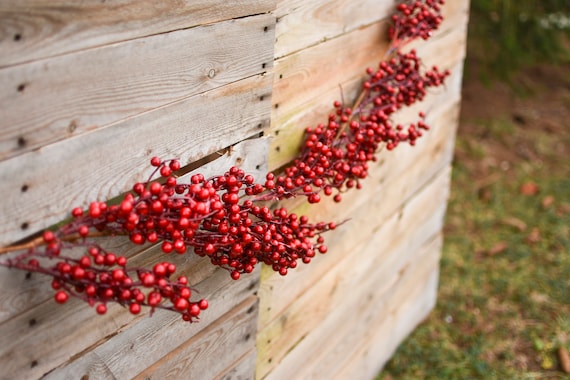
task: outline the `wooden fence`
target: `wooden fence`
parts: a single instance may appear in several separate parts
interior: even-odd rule
[[[376,65],[387,50],[386,27],[395,2],[388,0],[306,0],[91,1],[2,0],[0,11],[0,245],[12,244],[64,219],[73,207],[116,197],[147,176],[150,156],[174,157],[204,173],[219,174],[236,164],[257,178],[288,163],[297,153],[304,128],[325,121],[334,99],[354,99],[366,67]],[[156,311],[150,319],[147,312],[135,317],[115,305],[102,317],[75,299],[60,307],[53,303],[50,279],[0,267],[0,379],[26,378],[67,379],[251,379],[356,379],[373,378],[403,339],[433,308],[436,297],[442,225],[449,187],[450,167],[459,107],[468,0],[454,0],[446,3],[442,28],[428,41],[414,44],[427,66],[435,64],[452,72],[445,88],[434,90],[422,104],[397,114],[404,121],[414,120],[419,110],[426,110],[433,129],[414,148],[403,146],[392,152],[382,152],[362,190],[347,194],[340,205],[325,201],[308,209],[305,204],[291,202],[290,206],[316,220],[350,221],[327,235],[329,252],[281,277],[266,266],[236,282],[206,260],[190,255],[171,257],[210,305],[199,323],[188,325],[173,313]],[[125,253],[135,264],[150,265],[162,259],[158,246],[132,246],[127,239],[110,239],[102,244]]]

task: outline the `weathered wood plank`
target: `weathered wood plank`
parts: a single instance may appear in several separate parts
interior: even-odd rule
[[[226,368],[243,355],[250,352],[254,348],[258,308],[258,300],[256,296],[250,296],[213,323],[161,359],[132,378],[136,380],[169,379],[195,379],[199,380],[214,378],[217,373],[225,372]],[[254,372],[254,365],[250,369],[250,377]],[[133,357],[127,357],[123,360],[133,360]]]
[[[273,61],[273,46],[274,16],[263,14],[144,38],[7,68],[0,69],[0,105],[0,118],[2,125],[0,132],[0,159],[5,159],[74,136],[82,134],[169,104],[199,93],[223,86],[238,80],[267,72]],[[185,120],[186,124],[201,123],[199,118]]]
[[[347,360],[348,365],[336,373],[331,379],[371,379],[376,377],[383,366],[391,357],[399,345],[428,314],[433,308],[436,301],[439,272],[437,265],[422,283],[415,282],[416,287],[409,292],[401,302],[393,302],[394,306],[381,324],[368,332],[367,340],[361,346],[360,350]]]
[[[434,307],[437,282],[431,281],[432,274],[437,271],[441,245],[441,235],[438,235],[414,250],[404,267],[396,267],[392,273],[385,277],[390,286],[379,290],[374,284],[382,277],[365,277],[366,287],[355,289],[358,293],[344,303],[330,316],[302,342],[291,351],[281,364],[284,370],[291,363],[299,363],[297,372],[302,379],[341,378],[336,376],[344,367],[360,360],[360,348],[369,342],[369,336],[383,325],[394,311],[405,307],[410,303],[415,303],[414,307],[416,314],[402,315],[397,327],[408,332]],[[385,344],[393,339],[393,344],[405,337],[398,332],[394,331],[379,339]],[[429,287],[429,297],[425,300],[419,300],[414,293]],[[309,351],[314,352],[316,347],[325,347],[316,354],[315,360],[308,361],[300,359],[308,356]],[[269,374],[268,379],[286,378],[282,369],[278,368],[275,373]],[[369,372],[368,376],[347,378],[374,378],[374,374]],[[376,369],[380,369],[382,357],[378,357],[379,362]],[[321,340],[315,346],[316,338]],[[395,330],[397,326],[391,326]]]
[[[39,275],[28,278],[24,272],[9,269],[4,267],[0,267],[0,306],[0,323],[9,319],[40,303],[52,298],[53,292],[50,286],[51,278]],[[216,159],[179,178],[180,182],[188,182],[191,175],[201,172],[206,178],[226,172],[231,166],[237,166],[252,174],[256,178],[263,178],[267,170],[266,160],[269,142],[268,137],[259,138],[246,140],[233,146]],[[99,243],[109,250],[120,253],[130,258],[148,248],[133,245],[128,238],[115,237],[108,239],[99,239]],[[159,249],[153,249],[146,254],[162,255]],[[198,264],[193,264],[193,277],[195,277],[199,268]],[[3,261],[12,255],[2,256]]]
[[[384,283],[376,281],[388,281],[387,288],[393,276],[398,277],[398,272],[412,257],[406,257],[406,252],[413,253],[426,241],[441,231],[449,184],[449,169],[441,173],[417,195],[405,204],[401,212],[397,214],[381,225],[375,223],[373,213],[361,214],[353,227],[345,236],[352,241],[352,249],[345,252],[335,267],[331,268],[322,278],[298,295],[296,300],[263,329],[258,332],[258,363],[256,375],[260,379],[272,370],[289,369],[281,361],[305,341],[314,331],[318,331],[324,320],[335,316],[337,312],[345,318],[348,311],[343,306],[351,303],[350,298],[360,293],[358,289],[368,283],[371,288],[381,292]],[[319,346],[306,349],[318,350]],[[308,356],[308,351],[304,351],[304,357]],[[371,290],[365,290],[366,297]],[[329,329],[328,334],[334,333]],[[402,258],[403,262],[397,263]]]
[[[326,255],[315,258],[315,262],[308,266],[302,265],[289,273],[284,280],[266,267],[262,272],[260,329],[275,318],[316,281],[336,266],[339,260],[354,249],[354,234],[366,240],[366,233],[370,233],[375,226],[381,225],[398,210],[404,202],[415,194],[434,176],[446,167],[451,160],[453,152],[453,139],[449,137],[454,135],[459,111],[458,99],[449,107],[440,108],[431,113],[428,118],[430,124],[436,126],[413,147],[403,146],[394,151],[381,153],[379,162],[370,167],[370,176],[363,184],[363,189],[345,194],[342,202],[338,204],[313,205],[308,211],[314,221],[325,220],[348,221],[326,236],[326,242],[330,249]],[[360,216],[370,213],[375,217],[370,224],[359,225]],[[273,293],[280,294],[276,298]]]
[[[222,373],[218,374],[215,378],[217,380],[250,380],[254,377],[257,354],[255,349],[244,355],[235,363],[232,366]]]
[[[238,282],[232,281],[226,270],[216,269],[205,263],[202,281],[194,286],[199,296],[209,300],[210,306],[201,317],[201,322],[189,325],[181,320],[178,314],[159,310],[149,319],[147,310],[135,317],[116,305],[112,305],[105,316],[98,316],[82,302],[71,300],[63,307],[57,306],[50,300],[1,324],[0,329],[4,342],[0,349],[0,364],[5,374],[10,374],[10,378],[37,378],[52,370],[46,378],[73,378],[88,374],[90,378],[107,377],[111,374],[117,378],[129,377],[141,371],[139,360],[150,364],[174,349],[234,307],[257,290],[259,276],[255,273]],[[192,275],[194,266],[193,257],[182,255],[170,258],[175,261],[188,260],[187,265],[178,264],[181,274]],[[146,256],[146,263],[164,260],[164,256],[155,254]],[[123,357],[130,357],[137,359],[125,362]],[[49,342],[49,344],[37,344],[37,342]]]
[[[8,244],[60,221],[74,206],[85,206],[91,201],[109,199],[129,189],[137,181],[146,180],[148,175],[148,160],[153,155],[180,158],[183,165],[261,132],[268,123],[271,87],[271,76],[256,76],[201,94],[114,125],[110,128],[101,129],[66,140],[0,163],[0,193],[4,194],[0,202],[0,213],[4,221],[0,226],[0,245]]]
[[[0,266],[0,271],[0,301],[0,324],[48,300],[52,299],[54,292],[51,286],[51,277],[38,274],[31,275],[25,272]],[[140,253],[144,254],[144,252],[148,247],[135,246],[125,237],[117,237],[113,239],[99,239],[98,242],[103,247],[113,252],[118,252],[130,259]],[[2,261],[6,260],[18,253],[12,253],[1,257]]]
[[[356,86],[348,85],[363,77],[364,70],[367,66],[374,65],[384,56],[388,44],[382,37],[387,23],[379,22],[285,57],[275,61],[274,72],[274,86],[272,98],[271,132],[275,135],[269,168],[276,168],[292,160],[296,154],[301,143],[302,133],[307,126],[308,118],[295,117],[297,113],[305,114],[310,113],[315,116],[320,116],[319,122],[325,121],[332,109],[332,102],[313,101],[328,91],[335,93],[335,99],[340,98],[341,90],[347,89],[347,96],[352,95]],[[286,124],[294,117],[299,125]]]
[[[91,0],[74,1],[58,0],[3,0],[0,6],[0,49],[3,53],[0,57],[0,67],[25,62],[132,39],[246,16],[269,12],[275,8],[275,0],[235,0],[230,2],[217,0],[165,0],[158,2],[151,0],[122,0],[110,2]]]
[[[277,18],[275,57],[279,58],[359,28],[366,26],[389,16],[394,6],[393,2],[387,1],[378,2],[377,0],[316,0],[312,1],[300,0],[285,0],[279,2],[274,12]]]
[[[273,169],[284,165],[295,157],[306,127],[325,122],[332,109],[332,102],[341,98],[340,85],[344,93],[344,99],[349,103],[355,98],[365,74],[363,68],[376,66],[383,57],[387,48],[387,42],[384,38],[386,23],[380,22],[279,59],[275,63],[275,67],[271,131],[274,136],[272,143],[269,168]],[[416,48],[424,61],[427,68],[437,64],[441,69],[450,69],[465,57],[465,33],[467,10],[465,2],[447,2],[445,12],[449,17],[428,43],[422,40],[411,44],[409,48]],[[462,75],[459,71],[459,82]]]

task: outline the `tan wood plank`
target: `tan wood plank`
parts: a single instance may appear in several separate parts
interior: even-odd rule
[[[284,0],[279,2],[274,12],[277,18],[275,53],[275,57],[279,58],[292,53],[359,28],[366,26],[389,16],[395,5],[390,1],[364,0],[314,0],[310,1],[302,0]]]
[[[0,351],[0,366],[5,374],[10,374],[11,378],[37,378],[50,371],[48,378],[74,378],[89,374],[90,378],[106,377],[111,373],[118,378],[130,377],[121,374],[137,374],[141,369],[140,362],[151,363],[174,349],[224,314],[256,291],[258,284],[257,274],[245,277],[240,282],[231,280],[226,270],[218,269],[194,286],[198,297],[207,298],[211,306],[202,314],[200,323],[188,324],[183,322],[178,314],[159,310],[149,319],[146,308],[140,316],[134,317],[117,305],[111,305],[105,316],[97,316],[94,310],[86,307],[84,303],[72,300],[62,307],[54,304],[51,300],[37,306],[0,325],[0,332],[4,338]],[[192,266],[189,261],[189,269],[179,265],[182,274],[191,274]],[[161,261],[166,258],[162,255],[151,255],[149,260]],[[172,260],[188,260],[190,256],[180,255]],[[209,263],[204,269],[215,269]],[[134,360],[125,361],[124,357],[130,357]],[[34,325],[28,322],[35,319]]]
[[[340,86],[343,90],[345,101],[350,104],[356,97],[359,87],[365,76],[364,69],[368,67],[375,67],[385,54],[388,45],[384,38],[386,23],[377,23],[303,50],[275,61],[275,67],[271,131],[274,136],[271,149],[270,164],[271,169],[282,166],[294,158],[302,140],[305,128],[326,121],[334,100],[341,100]],[[465,45],[467,10],[464,2],[447,2],[445,12],[448,17],[442,26],[429,41],[419,41],[412,44],[408,48],[416,48],[424,61],[427,68],[436,65],[443,69],[450,69],[465,57]],[[323,60],[322,56],[332,58]]]
[[[261,378],[271,371],[290,367],[280,362],[299,346],[304,347],[305,340],[324,323],[323,321],[340,313],[346,321],[348,311],[344,307],[351,299],[360,293],[359,288],[371,283],[371,288],[381,292],[384,287],[389,288],[391,282],[397,280],[399,271],[408,260],[413,261],[413,257],[406,257],[405,252],[414,253],[426,241],[441,231],[449,184],[449,170],[445,170],[404,206],[403,210],[388,221],[378,226],[374,221],[374,213],[363,214],[345,238],[351,240],[352,250],[345,252],[344,256],[317,282],[298,295],[297,299],[275,319],[258,333],[258,363],[256,377]],[[318,350],[318,347],[309,346],[303,353],[305,358],[310,350]],[[395,260],[405,260],[399,264],[389,262],[392,254]],[[298,362],[301,356],[291,362]],[[280,297],[275,292],[272,297]],[[328,334],[334,333],[329,329]],[[400,252],[399,245],[403,245]]]
[[[414,284],[416,289],[410,289],[401,303],[393,302],[394,306],[380,324],[370,331],[367,340],[363,340],[360,350],[347,360],[348,365],[336,373],[331,379],[364,378],[373,378],[377,376],[381,369],[392,356],[401,343],[413,330],[416,326],[424,320],[433,308],[436,301],[439,273],[439,267],[432,267],[432,271],[422,285]]]
[[[0,132],[0,159],[6,159],[55,142],[102,128],[111,124],[170,104],[193,95],[217,88],[242,79],[267,72],[273,63],[273,46],[274,16],[264,14],[149,37],[82,51],[77,53],[6,68],[0,70],[0,118],[2,125]],[[185,120],[187,125],[200,124],[200,119]]]
[[[0,224],[0,244],[5,245],[58,222],[67,216],[74,206],[87,206],[90,201],[109,199],[127,190],[137,181],[147,180],[149,170],[148,161],[153,154],[165,158],[178,157],[184,165],[251,136],[257,135],[268,123],[271,86],[271,78],[267,76],[255,76],[218,89],[204,93],[125,121],[112,126],[57,143],[12,159],[0,162],[0,191],[3,195],[0,205],[0,213],[4,222]],[[265,159],[256,164],[261,166]]]
[[[380,159],[371,169],[370,177],[364,182],[362,190],[344,194],[344,200],[338,204],[328,202],[305,209],[314,220],[348,221],[335,230],[325,236],[326,242],[330,249],[326,255],[318,256],[309,266],[301,265],[292,271],[284,279],[269,268],[263,268],[262,275],[260,314],[260,330],[288,307],[296,298],[328,272],[346,255],[354,250],[354,236],[365,236],[376,226],[381,225],[398,211],[404,202],[422,189],[429,180],[448,165],[452,158],[455,129],[459,110],[457,97],[452,106],[438,109],[429,115],[429,123],[437,126],[419,141],[415,148],[403,146],[392,152],[382,152]],[[375,219],[369,223],[360,224],[362,215],[372,214]],[[274,292],[280,297],[274,297]]]
[[[121,0],[110,2],[91,0],[71,1],[61,0],[3,0],[0,6],[0,49],[3,53],[0,57],[0,67],[11,65],[132,39],[246,16],[269,12],[275,8],[275,0],[235,0],[230,2],[218,0],[165,0],[158,2],[151,0]]]
[[[318,117],[319,122],[326,120],[332,109],[332,101],[322,102],[313,102],[324,93],[331,91],[338,100],[341,96],[341,85],[343,92],[347,91],[346,98],[349,102],[356,86],[349,84],[362,79],[366,67],[377,64],[386,52],[387,43],[382,37],[387,23],[379,22],[277,60],[274,65],[274,86],[272,100],[271,132],[276,136],[272,144],[272,153],[270,157],[270,168],[276,168],[292,160],[295,156],[301,143],[302,132],[312,121],[304,117],[295,117],[297,113],[305,114],[309,112]],[[287,124],[291,118],[295,118],[296,125]],[[290,127],[297,133],[289,132]]]
[[[410,315],[399,315],[401,319],[385,337],[381,338],[386,345],[390,343],[395,344],[402,339],[425,317],[434,306],[437,287],[437,276],[434,282],[433,275],[437,270],[440,255],[441,243],[441,234],[434,239],[430,240],[414,250],[413,259],[408,262],[406,266],[393,273],[394,280],[390,288],[385,292],[378,292],[375,287],[368,284],[368,289],[357,289],[362,291],[354,296],[355,302],[341,305],[343,310],[334,311],[340,316],[329,316],[337,322],[321,327],[329,333],[318,331],[310,332],[320,336],[327,336],[326,341],[322,342],[324,349],[319,351],[314,361],[306,361],[298,372],[303,379],[336,378],[343,366],[352,365],[360,360],[359,354],[364,342],[368,342],[371,333],[382,327],[391,314],[402,308],[408,308],[408,304],[413,304]],[[429,289],[429,294],[424,293],[426,299],[419,300],[414,294],[425,289]],[[353,319],[347,320],[346,316],[351,309],[356,312]],[[299,353],[288,354],[297,357],[303,352],[303,347],[298,346]],[[369,375],[361,378],[374,378],[373,374]],[[383,358],[379,357],[378,370]],[[378,282],[379,278],[372,278],[372,282]],[[331,335],[331,327],[336,332]],[[402,334],[405,329],[406,335]]]
[[[28,278],[25,272],[10,269],[0,266],[0,306],[0,323],[17,315],[53,297],[53,292],[50,286],[51,279],[47,276],[35,275]],[[191,175],[201,172],[206,178],[226,172],[231,166],[239,166],[256,178],[263,178],[267,170],[266,159],[269,142],[268,136],[263,138],[249,139],[235,145],[220,157],[179,178],[180,182],[188,182]],[[99,243],[109,250],[120,253],[128,257],[132,257],[146,249],[134,245],[126,238],[117,238],[99,239]],[[145,254],[152,255],[161,255],[160,249],[154,249]],[[193,265],[193,278],[197,275],[198,266]],[[2,260],[7,259],[3,255]]]
[[[227,313],[161,359],[132,378],[136,380],[155,379],[194,379],[198,380],[212,378],[218,373],[225,371],[226,367],[232,364],[245,353],[249,353],[254,348],[258,308],[258,298],[251,295]],[[254,372],[254,366],[250,366],[250,377]],[[124,358],[124,360],[132,360],[132,358]]]
[[[274,169],[284,165],[296,156],[298,149],[304,137],[304,131],[307,126],[315,126],[323,121],[331,110],[334,100],[340,99],[338,88],[334,88],[322,93],[319,97],[307,101],[304,107],[300,105],[291,112],[292,116],[283,118],[283,123],[273,122],[271,131],[272,139],[269,162],[270,168]],[[463,66],[462,58],[443,67],[451,70],[451,76],[447,78],[445,87],[433,89],[423,101],[409,108],[403,109],[394,116],[394,121],[407,123],[417,120],[417,115],[419,111],[433,112],[440,106],[453,101],[460,96]],[[360,86],[361,78],[357,78],[342,85],[345,99],[350,99],[355,97]],[[276,114],[274,109],[271,114]]]

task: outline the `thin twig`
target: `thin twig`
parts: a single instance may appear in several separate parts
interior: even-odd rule
[[[0,247],[0,256],[8,253],[13,252],[32,249],[40,246],[45,245],[42,235],[29,241],[25,243],[3,247]],[[100,237],[109,236],[109,233],[105,233],[100,231],[93,231],[84,237],[77,234],[62,237],[60,240],[66,242],[72,242],[80,239],[95,238]]]

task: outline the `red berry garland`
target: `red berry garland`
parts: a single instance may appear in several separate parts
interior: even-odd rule
[[[209,258],[212,264],[228,270],[235,281],[243,274],[252,272],[258,263],[265,263],[284,276],[301,261],[308,264],[317,253],[325,254],[327,250],[322,233],[337,228],[335,223],[310,223],[307,217],[290,213],[283,207],[270,210],[263,202],[305,196],[309,203],[319,203],[322,196],[333,196],[334,201],[341,202],[341,192],[361,186],[361,180],[368,176],[368,162],[377,160],[375,156],[382,145],[391,151],[404,141],[412,145],[428,127],[422,120],[407,126],[393,124],[390,117],[401,108],[422,100],[429,88],[440,86],[448,74],[433,67],[430,71],[422,72],[420,59],[414,51],[403,53],[398,50],[406,43],[417,38],[427,39],[442,21],[440,6],[444,0],[405,1],[398,6],[389,33],[395,52],[392,57],[380,63],[377,69],[367,69],[368,78],[363,84],[361,95],[352,109],[336,101],[327,122],[306,130],[306,136],[297,158],[280,174],[268,173],[263,183],[256,183],[253,177],[237,167],[231,167],[225,174],[206,179],[202,174],[193,175],[188,183],[179,182],[175,174],[181,167],[179,161],[154,157],[149,161],[155,169],[147,182],[134,184],[132,190],[117,204],[110,205],[105,202],[92,202],[86,211],[78,207],[72,210],[72,221],[54,231],[45,231],[40,242],[26,245],[27,251],[14,258],[0,263],[5,266],[51,276],[55,302],[63,304],[72,296],[84,300],[100,314],[106,314],[108,303],[113,302],[126,306],[132,314],[140,314],[142,306],[170,310],[181,314],[185,321],[195,321],[208,304],[206,300],[191,301],[192,292],[184,275],[172,280],[177,266],[168,262],[157,263],[152,269],[131,267],[126,258],[104,249],[93,241],[95,236],[127,235],[133,244],[160,243],[163,252],[182,254],[193,251],[197,255]],[[78,247],[85,249],[82,256],[65,255]],[[20,247],[8,247],[1,252],[15,251]],[[160,182],[153,179],[158,174],[166,179]]]

